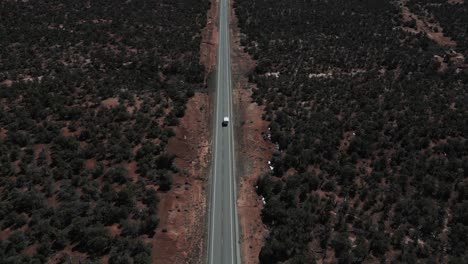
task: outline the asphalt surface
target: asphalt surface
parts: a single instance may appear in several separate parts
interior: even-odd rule
[[[234,140],[232,96],[230,52],[229,29],[228,0],[220,0],[218,48],[217,61],[217,79],[213,133],[214,137],[211,185],[211,193],[209,219],[208,263],[213,264],[217,264],[240,263],[240,258],[236,198],[236,190]],[[223,117],[229,117],[229,124],[225,127],[222,126]]]

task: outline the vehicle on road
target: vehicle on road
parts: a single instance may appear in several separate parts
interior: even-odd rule
[[[224,117],[222,124],[223,127],[226,127],[229,123],[229,117]]]

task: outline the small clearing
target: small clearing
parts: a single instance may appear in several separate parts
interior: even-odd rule
[[[446,71],[448,68],[448,66],[446,62],[444,62],[444,58],[438,55],[434,55],[434,57],[439,64],[438,72],[442,73]]]
[[[416,28],[407,27],[403,27],[403,30],[409,32],[414,33],[418,33],[423,32],[427,34],[428,38],[434,41],[441,46],[454,47],[458,44],[448,36],[444,36],[443,29],[438,22],[437,22],[432,17],[430,20],[435,22],[430,23],[428,18],[419,16],[411,12],[411,11],[406,5],[406,1],[401,1],[401,11],[403,18],[403,22],[409,22],[413,20],[416,22]]]
[[[2,86],[11,87],[13,83],[13,81],[8,79],[6,80],[5,80],[1,82],[0,81],[0,86]]]
[[[0,128],[0,140],[4,140],[6,138],[7,134],[7,130],[3,128]]]
[[[103,100],[101,103],[102,106],[109,107],[114,107],[118,105],[119,103],[119,99],[117,98],[110,98]]]

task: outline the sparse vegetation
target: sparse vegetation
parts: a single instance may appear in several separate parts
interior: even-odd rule
[[[184,114],[186,102],[196,90],[203,89],[204,67],[199,62],[200,31],[205,25],[209,1],[191,0],[175,1],[157,0],[127,1],[2,1],[0,11],[0,243],[0,263],[45,263],[53,259],[65,264],[71,259],[94,263],[105,255],[109,255],[109,263],[151,263],[151,249],[148,240],[153,236],[159,221],[157,192],[171,190],[171,175],[178,170],[173,165],[174,157],[166,149],[169,138],[174,135],[172,128]]]
[[[465,220],[468,167],[467,115],[468,74],[456,61],[446,60],[447,70],[439,71],[440,64],[433,55],[444,56],[450,49],[431,40],[422,33],[407,32],[401,28],[409,24],[403,21],[399,4],[393,1],[349,0],[321,1],[289,1],[235,0],[236,13],[243,35],[241,42],[246,50],[257,60],[257,67],[250,75],[250,81],[256,84],[252,99],[265,107],[264,118],[270,122],[270,131],[265,131],[279,150],[271,157],[273,171],[259,178],[258,193],[266,199],[261,218],[270,230],[259,257],[261,263],[313,263],[320,260],[329,263],[373,263],[384,261],[393,263],[442,262],[459,263],[468,258],[467,243],[468,226]],[[466,42],[460,40],[466,32],[463,13],[466,7],[466,3],[447,7],[430,6],[431,10],[446,32],[459,42],[456,50],[467,50]],[[407,1],[409,6],[428,1]]]
[[[443,29],[443,33],[456,41],[457,45],[456,49],[463,54],[465,58],[468,58],[468,6],[465,1],[457,2],[453,2],[441,0],[432,0],[428,1],[418,0],[413,0],[408,2],[411,9],[419,15],[432,17],[440,24]]]

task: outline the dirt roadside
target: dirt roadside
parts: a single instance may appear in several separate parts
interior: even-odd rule
[[[160,200],[159,209],[161,218],[153,242],[153,263],[203,263],[205,224],[206,202],[205,192],[207,179],[207,170],[209,162],[209,145],[208,138],[210,134],[206,125],[211,113],[209,105],[210,100],[206,93],[197,92],[189,101],[185,115],[180,121],[180,125],[174,128],[176,135],[169,140],[168,149],[177,156],[174,164],[183,171],[173,177],[173,183],[171,191],[159,194]]]
[[[182,171],[173,177],[172,190],[166,193],[160,193],[159,214],[161,218],[155,235],[151,242],[153,246],[152,251],[153,263],[204,263],[205,247],[207,199],[207,191],[208,173],[210,158],[210,144],[211,130],[209,125],[212,113],[212,103],[207,89],[196,93],[188,102],[184,117],[180,119],[180,123],[174,130],[176,135],[169,140],[168,151],[176,155],[175,164]],[[205,86],[208,86],[208,77],[215,68],[218,30],[216,21],[218,17],[218,4],[217,0],[211,0],[211,4],[207,14],[207,26],[201,31],[202,39],[200,46],[200,63],[205,66]]]
[[[210,8],[207,15],[207,24],[201,33],[202,37],[200,48],[200,63],[205,66],[205,72],[207,73],[205,76],[205,84],[207,83],[208,75],[215,70],[216,62],[216,58],[218,42],[218,25],[217,25],[219,9],[219,0],[210,0]]]
[[[234,84],[233,94],[236,117],[236,141],[239,143],[236,148],[239,186],[237,203],[238,209],[240,228],[241,247],[242,263],[249,264],[254,263],[258,263],[258,256],[263,245],[267,230],[261,219],[261,211],[264,205],[256,193],[255,188],[256,182],[259,175],[269,170],[268,165],[268,161],[274,151],[275,147],[271,142],[263,139],[262,132],[268,133],[269,123],[261,119],[264,109],[251,101],[251,97],[253,84],[248,83],[248,73],[252,71],[255,67],[255,61],[243,49],[240,45],[240,32],[231,0],[230,13],[232,77]]]

